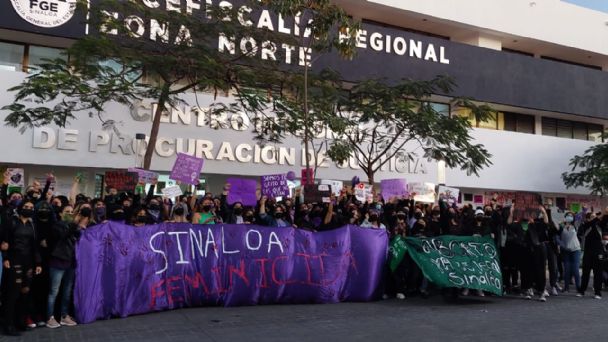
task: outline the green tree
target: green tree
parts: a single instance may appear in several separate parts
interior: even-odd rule
[[[562,178],[565,184],[568,188],[577,187],[585,187],[591,190],[591,194],[603,197],[608,194],[608,144],[598,144],[587,149],[583,155],[573,157],[570,161],[571,171],[562,173]]]
[[[285,71],[277,61],[262,60],[259,53],[262,48],[274,49],[284,43],[296,45],[296,38],[267,29],[259,29],[252,25],[243,25],[243,9],[249,13],[261,10],[260,5],[266,5],[276,14],[298,16],[329,8],[328,1],[248,1],[246,7],[209,5],[197,12],[183,3],[179,10],[166,10],[163,6],[154,7],[138,1],[100,0],[89,12],[90,35],[78,40],[68,49],[69,61],[65,58],[47,61],[21,84],[10,90],[16,91],[15,102],[2,108],[10,112],[5,120],[7,124],[21,129],[52,124],[63,127],[80,115],[100,116],[106,128],[115,128],[112,121],[103,119],[104,108],[112,102],[130,105],[149,98],[157,104],[150,131],[143,167],[149,170],[157,139],[162,113],[169,107],[174,107],[182,102],[180,95],[190,92],[206,91],[235,94],[236,102],[230,105],[220,104],[211,110],[218,112],[236,108],[259,112],[260,103],[284,78]],[[331,10],[317,21],[305,22],[302,36],[316,36],[309,44],[316,49],[318,44],[324,42],[323,33],[329,31],[327,26],[339,23]],[[217,40],[219,36],[226,37],[238,46],[240,39],[250,39],[260,45],[246,44],[246,50],[220,51]],[[139,30],[154,22],[157,26],[155,38],[149,40],[150,32]],[[79,10],[87,11],[88,0],[78,0]],[[256,126],[265,132],[273,126],[266,124]]]

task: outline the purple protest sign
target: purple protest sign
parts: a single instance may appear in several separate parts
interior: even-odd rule
[[[198,158],[182,153],[178,153],[177,158],[174,165],[170,175],[170,179],[183,182],[187,184],[196,185],[199,183],[199,176],[203,166],[204,162],[203,158]]]
[[[84,230],[76,249],[77,266],[74,298],[77,320],[83,324],[97,320],[193,306],[231,306],[288,303],[332,303],[344,301],[370,301],[378,298],[387,252],[388,239],[385,230],[364,229],[353,226],[317,233],[291,228],[273,228],[249,225],[194,225],[183,223],[168,223],[138,228],[114,222],[109,222]]]
[[[283,174],[273,175],[261,176],[261,184],[262,194],[271,198],[290,196],[290,191],[287,182],[286,176]]]
[[[409,196],[407,181],[404,179],[388,179],[381,181],[381,193],[385,201],[387,201],[393,197],[405,197]]]
[[[233,204],[240,201],[243,205],[250,206],[255,206],[257,203],[257,198],[256,194],[257,186],[257,182],[256,180],[237,178],[228,178],[227,183],[230,184],[230,191],[228,192],[227,201],[228,204]]]

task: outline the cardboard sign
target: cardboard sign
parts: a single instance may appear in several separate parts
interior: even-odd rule
[[[137,173],[139,176],[139,182],[145,184],[149,184],[158,181],[159,174],[155,172],[136,168],[129,168],[128,171]]]
[[[177,158],[174,165],[170,175],[170,179],[183,182],[183,183],[193,185],[197,185],[199,182],[199,176],[201,171],[203,167],[204,161],[202,158],[198,158],[182,153],[178,153]]]
[[[307,169],[302,169],[301,172],[301,184],[303,185],[310,184],[314,183],[314,170],[311,168]]]
[[[454,203],[458,203],[459,194],[460,190],[459,189],[445,186],[439,186],[438,190],[439,194],[438,193],[439,199],[445,200],[450,206],[454,204]]]
[[[289,185],[288,187],[286,176],[282,174],[273,175],[261,176],[261,184],[262,194],[271,198],[284,197],[288,197],[290,194]]]
[[[363,202],[372,203],[373,201],[373,194],[372,187],[371,185],[367,185],[363,183],[360,183],[355,186],[354,191],[355,196],[357,200]]]
[[[435,184],[431,183],[422,183],[418,182],[409,184],[409,193],[416,193],[414,199],[416,202],[427,203],[431,203],[435,202]]]
[[[8,185],[8,187],[18,187],[22,188],[25,186],[25,182],[24,169],[22,168],[7,168],[9,180]]]
[[[166,187],[161,190],[161,191],[165,197],[170,198],[174,198],[183,195],[183,193],[180,186],[176,185],[173,186],[167,187]]]
[[[522,192],[517,192],[515,195],[515,202],[514,219],[516,220],[527,219],[532,220],[537,219],[540,211],[539,207],[541,203],[541,197],[538,193]]]
[[[227,183],[231,185],[230,190],[227,197],[227,204],[233,204],[239,202],[246,206],[255,206],[257,203],[257,197],[256,193],[257,187],[257,182],[256,180],[237,178],[228,178]]]
[[[344,187],[344,185],[343,181],[331,180],[321,180],[321,184],[330,185],[333,193],[336,196],[340,196],[341,192]]]
[[[134,191],[139,182],[139,175],[136,173],[124,171],[107,171],[105,174],[105,183],[108,188],[116,188],[120,192],[130,192]]]
[[[304,186],[304,197],[306,201],[312,203],[329,203],[331,200],[331,194],[332,194],[330,185],[322,184],[308,184]]]
[[[403,198],[409,196],[409,193],[406,179],[388,179],[381,181],[381,190],[382,196],[386,202],[387,201],[394,197]]]

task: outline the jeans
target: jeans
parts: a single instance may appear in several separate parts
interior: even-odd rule
[[[581,281],[579,269],[580,268],[581,250],[576,251],[562,251],[563,258],[564,262],[564,289],[567,291],[569,288],[570,281],[573,275],[574,276],[576,288],[577,292],[581,286]]]
[[[54,313],[55,302],[60,289],[62,289],[61,300],[61,317],[68,315],[69,305],[71,297],[72,288],[74,283],[75,274],[75,270],[71,268],[66,270],[53,268],[49,268],[50,278],[50,289],[47,306],[47,319],[53,317]]]

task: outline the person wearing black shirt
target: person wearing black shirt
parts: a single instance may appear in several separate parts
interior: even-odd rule
[[[539,294],[539,300],[544,303],[549,295],[546,289],[547,252],[548,238],[548,226],[549,220],[545,209],[543,205],[539,206],[540,213],[536,219],[530,221],[527,232],[527,236],[528,244],[531,248],[532,258],[532,278],[535,285],[535,289]]]
[[[602,243],[602,237],[604,233],[608,233],[608,208],[600,218],[595,218],[581,226],[581,232],[585,237],[584,242],[583,267],[581,286],[577,295],[579,297],[584,296],[590,279],[590,274],[593,269],[594,277],[594,290],[596,299],[601,299],[602,275],[603,267],[604,247]]]
[[[3,222],[4,232],[1,242],[8,244],[7,250],[3,250],[3,266],[6,273],[6,283],[3,303],[5,331],[7,335],[18,336],[17,327],[25,331],[25,317],[32,311],[29,293],[33,275],[42,273],[41,262],[35,228],[32,218],[34,214],[34,202],[26,200],[17,207],[17,215],[11,217],[7,222]]]

